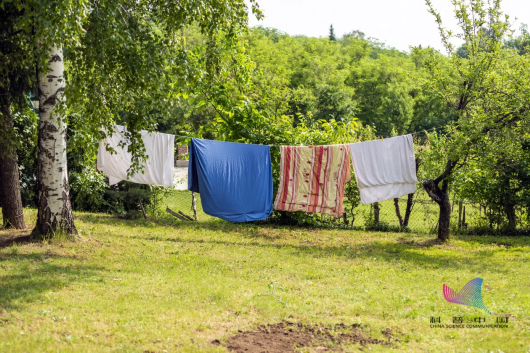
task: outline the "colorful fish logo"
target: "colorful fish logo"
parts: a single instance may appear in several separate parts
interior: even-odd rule
[[[460,292],[457,292],[444,284],[443,285],[443,292],[445,299],[449,302],[465,305],[472,306],[484,310],[491,315],[491,313],[486,307],[483,302],[481,293],[481,289],[483,280],[482,278],[475,278],[470,281],[464,286]]]

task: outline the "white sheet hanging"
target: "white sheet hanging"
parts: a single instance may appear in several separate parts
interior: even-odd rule
[[[360,191],[361,201],[362,204],[368,204],[398,197],[415,192],[417,182],[414,149],[412,135],[408,135],[396,137],[381,140],[376,140],[350,144],[352,160],[358,187]]]
[[[131,153],[127,151],[127,147],[130,143],[124,135],[125,127],[121,126],[116,126],[113,135],[108,137],[104,140],[100,141],[97,159],[97,168],[109,177],[109,184],[113,185],[123,180],[127,180],[135,183],[171,187],[173,186],[174,142],[175,135],[160,133],[151,133],[142,130],[141,133],[142,138],[148,158],[144,164],[143,172],[139,172],[128,179],[127,172],[131,165],[132,157]],[[112,154],[106,150],[105,142],[118,153]],[[125,141],[126,147],[122,148],[118,146],[121,141]]]

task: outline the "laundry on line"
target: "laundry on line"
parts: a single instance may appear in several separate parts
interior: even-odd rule
[[[413,141],[411,135],[406,135],[382,140],[378,140],[356,143],[350,145],[352,162],[357,183],[360,193],[362,205],[391,199],[415,192],[417,180]]]
[[[350,181],[350,150],[348,145],[342,145],[305,147],[293,146],[281,146],[280,176],[278,190],[274,206],[276,210],[289,211],[293,212],[300,211],[311,213],[329,214],[339,218],[344,212],[343,201],[345,183]]]
[[[174,143],[174,135],[155,132],[140,131],[147,159],[143,165],[143,171],[136,173],[132,176],[128,176],[128,171],[132,164],[132,154],[127,150],[130,143],[125,134],[126,128],[122,126],[115,126],[114,132],[99,143],[97,162],[97,169],[107,175],[109,179],[109,185],[113,185],[123,180],[127,180],[135,183],[169,187],[173,186]],[[117,152],[113,154],[107,150],[106,144]],[[120,143],[125,143],[124,147],[120,146]]]
[[[244,222],[267,219],[273,209],[285,211],[329,214],[339,218],[344,213],[343,202],[345,185],[350,179],[352,165],[361,198],[361,203],[365,204],[383,201],[415,192],[417,180],[412,134],[357,143],[320,146],[279,146],[281,155],[279,184],[274,204],[270,145],[258,145],[191,138],[188,171],[188,190],[200,193],[203,209],[207,214],[233,222]],[[131,165],[132,155],[127,150],[128,143],[123,126],[116,126],[114,133],[99,143],[97,168],[109,177],[109,184],[113,185],[122,180],[151,185],[173,186],[174,135],[141,131],[142,140],[148,157],[141,172],[129,177],[128,172]],[[118,152],[113,155],[106,150],[106,144]],[[118,146],[125,141],[125,148]]]
[[[256,145],[198,139],[191,139],[188,173],[188,190],[200,193],[202,206],[205,213],[232,222],[246,222],[266,219],[272,212],[272,196],[273,192],[272,173],[270,154],[270,147],[265,145]]]

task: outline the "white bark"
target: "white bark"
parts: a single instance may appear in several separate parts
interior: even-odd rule
[[[73,235],[77,233],[73,220],[70,200],[67,169],[66,140],[66,124],[64,116],[60,116],[57,107],[62,101],[65,87],[63,53],[61,48],[54,47],[50,51],[48,67],[43,69],[39,78],[39,119],[38,172],[39,182],[37,231],[42,235],[54,235],[59,229]]]

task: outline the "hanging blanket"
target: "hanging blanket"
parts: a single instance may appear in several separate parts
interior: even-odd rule
[[[382,201],[398,197],[415,192],[417,180],[413,141],[411,134],[403,136],[395,137],[382,140],[376,140],[351,144],[351,155],[358,187],[360,191],[361,203],[366,204]]]
[[[272,172],[269,146],[196,139],[192,139],[190,147],[188,173],[188,190],[200,193],[202,206],[205,213],[232,222],[246,222],[266,219],[272,212]]]
[[[310,146],[306,147],[296,146],[280,146],[281,155],[279,187],[274,205],[274,209],[293,212],[298,211],[329,214],[339,218],[344,213],[343,200],[345,183],[350,180],[350,149],[348,145],[331,145],[329,146]]]
[[[113,185],[123,180],[127,180],[135,183],[171,187],[173,186],[174,142],[174,135],[155,132],[151,133],[143,130],[140,132],[145,149],[145,152],[148,158],[142,167],[143,170],[137,173],[132,176],[128,176],[128,171],[132,163],[132,156],[128,149],[129,142],[124,133],[126,128],[122,126],[115,126],[115,130],[111,136],[107,136],[104,140],[100,141],[99,146],[97,160],[97,168],[109,177],[109,185]],[[116,153],[112,154],[106,150],[105,143],[114,149]],[[120,145],[124,143],[124,148]]]

